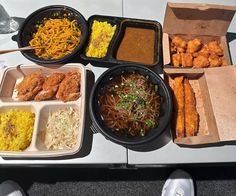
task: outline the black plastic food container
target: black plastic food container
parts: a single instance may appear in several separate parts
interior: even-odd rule
[[[95,66],[106,67],[110,68],[116,65],[127,64],[134,64],[143,65],[153,70],[158,73],[162,73],[163,69],[162,34],[162,28],[160,23],[156,21],[139,19],[118,17],[98,15],[92,15],[88,20],[89,36],[92,32],[91,28],[94,20],[102,22],[109,22],[112,26],[116,24],[116,30],[110,43],[107,52],[106,56],[102,58],[90,57],[86,56],[86,46],[84,49],[83,53],[80,55],[82,59],[86,60],[90,62]],[[150,29],[155,31],[154,56],[154,60],[152,64],[148,64],[131,61],[119,60],[116,58],[116,54],[124,35],[124,32],[127,27]],[[89,43],[89,39],[88,37],[88,41],[87,46]]]
[[[89,108],[91,117],[93,122],[96,129],[108,139],[114,142],[127,147],[133,147],[145,144],[155,139],[163,133],[166,129],[169,124],[171,118],[172,112],[172,101],[170,92],[163,79],[157,74],[155,72],[144,66],[133,64],[127,65],[122,65],[111,68],[106,71],[99,77],[94,86],[92,90],[89,102]],[[149,77],[152,83],[158,85],[159,93],[162,98],[160,116],[158,122],[158,126],[152,129],[150,129],[146,136],[143,137],[131,138],[124,135],[119,135],[115,133],[110,129],[105,126],[101,117],[99,109],[99,105],[98,98],[100,90],[108,83],[110,78],[125,73],[131,73],[135,72]]]
[[[63,5],[51,5],[53,6],[49,6],[41,8],[37,10],[28,16],[25,20],[20,29],[17,38],[18,46],[19,48],[29,46],[29,41],[33,38],[33,34],[37,32],[37,25],[42,23],[43,19],[45,18],[49,19],[50,18],[64,18],[65,16],[70,20],[76,20],[77,24],[81,31],[81,39],[79,45],[69,54],[59,59],[46,59],[40,58],[35,55],[33,50],[29,51],[21,51],[24,56],[28,59],[36,63],[41,64],[51,64],[62,63],[66,62],[72,57],[76,54],[80,52],[84,46],[87,40],[88,34],[88,28],[87,23],[85,19],[81,13],[74,9],[70,7]]]

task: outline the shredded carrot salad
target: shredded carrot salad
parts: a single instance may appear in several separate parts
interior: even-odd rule
[[[45,59],[58,59],[63,57],[66,55],[71,53],[74,49],[80,42],[81,32],[79,28],[78,28],[76,24],[76,20],[71,21],[66,18],[62,18],[64,19],[47,19],[38,27],[38,31],[33,35],[33,39],[29,42],[30,46],[35,47],[43,47],[35,49],[35,54],[39,57]]]

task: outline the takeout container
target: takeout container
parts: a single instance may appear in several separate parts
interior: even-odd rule
[[[85,111],[86,83],[86,68],[81,64],[74,64],[66,64],[62,67],[54,66],[49,67],[51,68],[41,67],[37,65],[24,65],[15,67],[11,67],[4,69],[1,79],[0,88],[0,112],[10,109],[19,109],[29,111],[35,113],[35,120],[32,139],[31,143],[28,148],[22,151],[0,151],[0,156],[11,157],[56,157],[61,156],[72,155],[76,153],[81,149],[82,145],[83,138],[84,132]],[[66,73],[71,70],[77,70],[81,73],[81,77],[80,96],[77,100],[64,103],[64,102],[58,100],[36,101],[19,101],[16,97],[15,87],[24,77],[24,76],[40,70],[46,76],[56,72]],[[46,128],[46,124],[49,114],[49,112],[53,112],[68,107],[77,108],[80,112],[80,116],[78,132],[77,142],[74,148],[66,150],[47,150],[44,145],[40,137],[40,131]]]
[[[21,51],[24,56],[31,61],[32,61],[39,64],[55,64],[68,62],[69,58],[70,59],[76,54],[80,53],[83,48],[85,43],[86,43],[88,34],[88,30],[87,23],[83,15],[78,11],[73,8],[63,5],[50,5],[52,6],[47,6],[39,9],[34,12],[27,17],[21,26],[19,30],[17,38],[18,46],[19,48],[29,46],[29,41],[33,38],[33,34],[37,32],[37,25],[41,24],[45,17],[46,18],[48,19],[53,18],[51,19],[60,18],[65,18],[65,14],[69,20],[76,20],[77,24],[81,31],[81,39],[79,45],[75,47],[75,49],[69,54],[59,59],[46,59],[40,58],[35,55],[34,50],[25,51]]]
[[[90,62],[95,66],[104,67],[108,67],[108,68],[112,67],[116,65],[127,64],[133,64],[133,63],[146,66],[158,72],[162,72],[162,67],[163,63],[162,56],[162,28],[160,23],[156,21],[137,19],[108,16],[100,15],[92,15],[88,20],[88,25],[89,31],[88,40],[86,45],[88,46],[89,42],[89,37],[91,33],[91,28],[94,20],[101,22],[109,22],[112,26],[116,25],[116,30],[110,43],[105,57],[101,58],[90,57],[86,56],[86,46],[84,49],[82,54],[80,55],[82,59],[86,60]],[[116,57],[118,49],[124,36],[125,31],[127,27],[146,29],[155,31],[154,44],[153,59],[153,63],[142,63],[133,61],[119,60]],[[138,46],[130,45],[130,49]]]
[[[153,71],[143,66],[134,64],[128,65],[122,65],[111,68],[104,72],[97,80],[93,88],[90,96],[89,105],[90,115],[94,125],[94,128],[103,135],[104,135],[106,139],[111,140],[111,141],[129,148],[130,147],[134,147],[142,145],[147,144],[151,141],[158,138],[166,129],[169,124],[171,118],[172,112],[172,98],[168,88],[161,77]],[[132,73],[136,72],[145,76],[149,76],[152,83],[158,85],[158,91],[161,97],[162,96],[160,117],[159,118],[157,127],[150,129],[146,136],[141,137],[137,137],[131,138],[124,135],[120,135],[116,134],[113,130],[106,127],[103,122],[102,118],[100,114],[99,107],[98,97],[101,90],[105,85],[109,83],[110,79],[115,76],[126,73]]]
[[[173,3],[167,3],[164,21],[163,30],[163,60],[165,67],[173,67],[171,60],[170,46],[171,40],[174,35],[178,35],[188,40],[195,38],[200,38],[205,43],[215,40],[220,42],[220,44],[224,52],[224,57],[226,60],[228,65],[231,65],[231,61],[227,42],[226,35],[229,26],[231,22],[236,10],[236,6],[229,6],[209,4]]]
[[[172,126],[173,135],[173,139],[175,143],[185,145],[191,145],[208,144],[233,141],[236,141],[236,109],[236,65],[230,66],[220,67],[209,69],[182,69],[166,68],[164,69],[165,79],[169,86],[173,86],[173,77],[178,76],[184,76],[188,78],[191,85],[195,94],[197,111],[199,115],[199,123],[198,132],[196,136],[187,137],[181,138],[176,138],[175,126]]]

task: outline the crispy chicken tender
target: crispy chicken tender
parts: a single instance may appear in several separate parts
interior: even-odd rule
[[[193,136],[197,133],[198,121],[198,114],[196,108],[196,102],[194,93],[192,88],[190,84],[188,79],[184,79],[184,83],[185,105],[185,132],[187,137],[192,136]]]
[[[195,59],[194,57],[193,63],[193,67],[196,68],[205,68],[209,66],[210,64],[210,63],[207,57],[202,55],[198,55]]]
[[[188,53],[181,53],[181,62],[183,67],[192,67],[193,65],[193,58],[192,54]]]
[[[23,81],[16,86],[17,91],[17,97],[20,99],[18,100],[25,101],[32,100],[42,88],[43,84],[45,80],[45,78],[41,72],[39,71],[40,72],[35,72],[24,77]]]
[[[180,77],[175,77],[174,82],[175,82],[173,87],[174,97],[175,116],[175,120],[176,136],[181,138],[184,137],[184,120],[185,116],[184,105],[184,88],[183,81],[184,77],[182,76],[178,76]]]
[[[181,65],[181,54],[176,54],[178,53],[172,55],[172,62],[175,67],[180,67]]]
[[[202,46],[202,43],[200,39],[195,38],[195,39],[189,41],[187,45],[187,53],[194,53],[200,50]]]
[[[208,43],[207,46],[211,54],[215,54],[219,56],[223,56],[224,54],[223,55],[223,50],[220,45],[219,42],[215,41],[212,41]]]
[[[222,65],[222,61],[220,57],[215,54],[211,54],[208,59],[209,59],[210,65],[210,67],[218,67]]]
[[[60,85],[58,91],[56,95],[56,98],[65,102],[68,101],[73,101],[79,98],[80,94],[80,82],[81,76],[79,71],[71,70],[73,71],[68,72],[63,80]]]
[[[59,85],[64,78],[65,76],[65,74],[61,73],[53,73],[53,74],[47,77],[46,78],[41,91],[36,95],[34,99],[37,101],[45,100],[50,99],[55,95],[59,87]]]

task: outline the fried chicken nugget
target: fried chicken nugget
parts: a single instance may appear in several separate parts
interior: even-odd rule
[[[65,74],[61,73],[54,73],[47,77],[46,78],[42,88],[42,91],[41,91],[36,95],[34,99],[37,101],[46,100],[52,98],[56,93],[59,87],[59,85],[64,78],[65,76]]]
[[[211,54],[208,59],[209,59],[210,65],[210,67],[218,67],[222,65],[222,61],[220,57],[219,56],[215,54]]]
[[[68,101],[73,101],[78,99],[80,95],[80,82],[81,76],[79,71],[71,70],[73,71],[68,72],[63,80],[60,85],[58,91],[56,95],[56,98],[65,102]]]
[[[180,77],[175,77],[174,82],[173,90],[174,94],[174,98],[175,116],[175,122],[176,136],[181,138],[184,137],[184,121],[185,117],[184,104],[184,88],[183,81],[184,77],[182,76],[178,76]]]
[[[210,64],[210,63],[207,57],[202,55],[198,55],[195,59],[194,57],[193,63],[193,67],[196,68],[205,68],[209,66]]]
[[[178,53],[172,55],[172,62],[175,67],[180,67],[181,65],[181,54],[176,54]]]
[[[179,36],[174,36],[172,40],[172,44],[177,47],[179,47],[185,49],[187,45],[187,43],[184,39]]]
[[[193,65],[193,58],[192,54],[188,53],[181,53],[181,62],[183,67],[192,67]]]
[[[202,46],[202,43],[200,39],[196,38],[192,40],[190,40],[187,44],[187,53],[194,53],[200,50]]]
[[[43,72],[38,71],[30,74],[24,77],[23,81],[16,86],[17,94],[17,98],[18,96],[19,100],[24,101],[32,100],[42,88],[43,84],[45,80],[45,78],[42,73]]]
[[[207,46],[211,54],[215,54],[219,56],[223,56],[224,54],[223,55],[223,50],[220,45],[218,41],[212,41],[208,43]]]
[[[210,52],[207,46],[208,45],[204,45],[197,54],[203,56],[204,56],[208,58],[210,54]]]
[[[192,88],[190,84],[188,79],[184,79],[184,92],[185,98],[184,96],[185,104],[185,123],[184,121],[185,127],[185,133],[187,137],[192,136],[193,136],[196,134],[198,126],[198,114],[196,108],[196,102],[194,93]]]

